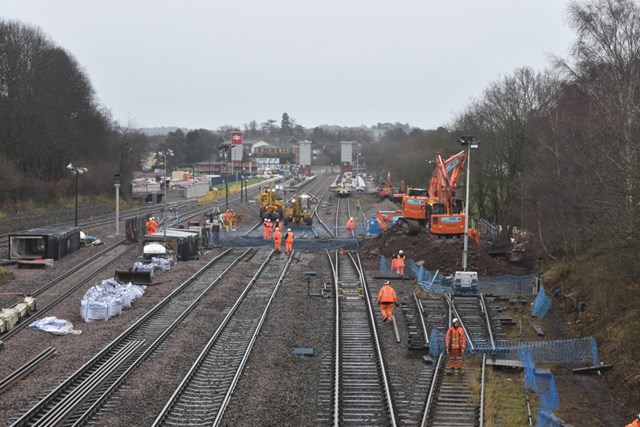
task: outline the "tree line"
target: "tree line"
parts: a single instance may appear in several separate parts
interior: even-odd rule
[[[568,22],[577,34],[568,58],[553,57],[550,69],[538,71],[524,66],[490,83],[479,98],[475,99],[444,128],[391,144],[379,144],[367,147],[364,151],[369,163],[382,170],[386,165],[394,175],[416,186],[425,187],[433,167],[427,163],[439,150],[448,155],[462,148],[454,143],[460,135],[474,135],[480,143],[479,149],[471,152],[471,210],[473,215],[503,225],[517,225],[533,232],[546,254],[579,250],[585,242],[616,236],[635,238],[638,230],[640,209],[640,7],[634,0],[591,0],[569,3]]]
[[[471,153],[472,215],[503,225],[519,225],[534,233],[548,254],[577,247],[590,239],[604,234],[633,236],[638,225],[639,194],[638,115],[640,111],[640,16],[638,4],[632,0],[591,0],[569,3],[568,20],[577,35],[569,58],[554,58],[550,69],[537,71],[524,66],[491,82],[480,96],[463,109],[451,122],[435,130],[420,130],[401,123],[379,123],[371,128],[321,126],[306,130],[285,112],[280,120],[250,121],[242,126],[224,125],[216,130],[196,129],[185,132],[179,129],[162,136],[145,136],[132,124],[122,125],[112,119],[108,110],[98,104],[88,77],[72,55],[53,43],[41,30],[12,21],[0,21],[0,205],[7,207],[34,199],[46,202],[73,195],[74,183],[64,166],[69,163],[90,169],[79,181],[80,194],[111,194],[113,174],[119,173],[126,184],[151,152],[172,148],[175,155],[168,158],[168,168],[220,159],[220,146],[236,130],[243,130],[246,139],[305,138],[313,142],[315,164],[339,164],[341,140],[353,140],[371,172],[384,176],[389,169],[395,181],[424,188],[434,168],[429,162],[438,150],[447,155],[464,148],[454,144],[460,135],[475,135],[481,147]],[[124,198],[129,192],[123,185]]]

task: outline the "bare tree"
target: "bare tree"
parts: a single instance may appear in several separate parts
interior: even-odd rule
[[[634,232],[638,227],[639,176],[640,100],[640,8],[636,2],[629,0],[593,0],[586,2],[573,2],[569,9],[570,22],[577,33],[577,40],[572,48],[573,64],[557,58],[557,64],[567,75],[584,97],[587,107],[580,123],[583,129],[579,155],[589,162],[592,177],[583,183],[596,189],[597,200],[594,204],[594,214],[617,218],[617,221],[598,221],[600,229],[609,228],[611,232]]]

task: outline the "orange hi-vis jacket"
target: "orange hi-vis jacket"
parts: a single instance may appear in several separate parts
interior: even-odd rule
[[[451,326],[447,331],[445,339],[445,345],[448,351],[459,351],[464,352],[466,345],[466,337],[463,328],[459,326],[460,327]]]
[[[285,243],[289,243],[289,244],[293,243],[294,239],[294,235],[293,232],[287,232],[285,240]]]
[[[378,295],[378,303],[397,303],[397,298],[395,290],[389,285],[385,283],[380,289]]]
[[[355,224],[353,220],[349,219],[346,224],[346,229],[350,231],[354,230],[355,226]]]
[[[402,255],[398,254],[396,260],[396,267],[404,267],[405,265],[405,255]]]
[[[273,234],[273,239],[276,244],[281,244],[282,240],[282,235],[280,231],[279,230],[275,230]]]
[[[158,230],[158,223],[154,220],[151,219],[147,221],[146,226],[147,234],[152,234],[157,232]]]
[[[397,268],[397,256],[393,255],[391,259],[391,270],[395,271]]]
[[[640,421],[636,419],[636,420],[633,421],[626,426],[624,427],[640,427]]]

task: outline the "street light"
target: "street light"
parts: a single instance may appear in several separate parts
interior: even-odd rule
[[[167,175],[167,156],[173,156],[174,154],[171,149],[167,149],[163,151],[159,151],[157,154],[163,157],[164,165],[164,197],[163,216],[163,220],[167,221],[166,220],[167,193],[167,188],[170,182],[170,180]]]
[[[463,146],[467,145],[467,168],[466,181],[465,214],[464,237],[463,249],[462,264],[462,270],[466,272],[467,268],[468,242],[469,213],[469,198],[470,176],[470,153],[472,148],[476,149],[479,145],[478,141],[472,136],[461,136],[458,142]]]
[[[230,144],[223,144],[219,147],[220,153],[220,157],[224,156],[223,161],[224,159],[224,170],[225,192],[225,209],[228,210],[228,199],[229,195],[228,178],[228,167],[227,158],[226,154],[228,153],[230,148]]]
[[[65,167],[72,173],[70,174],[75,175],[75,221],[74,223],[76,228],[78,225],[78,176],[84,173],[88,172],[88,169],[83,167],[74,167],[71,162]]]

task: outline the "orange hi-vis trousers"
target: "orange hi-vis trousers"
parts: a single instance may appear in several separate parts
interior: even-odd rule
[[[384,302],[380,303],[380,310],[383,317],[383,318],[388,319],[390,322],[392,318],[392,313],[394,308],[394,304],[393,302],[385,303],[387,302]]]

